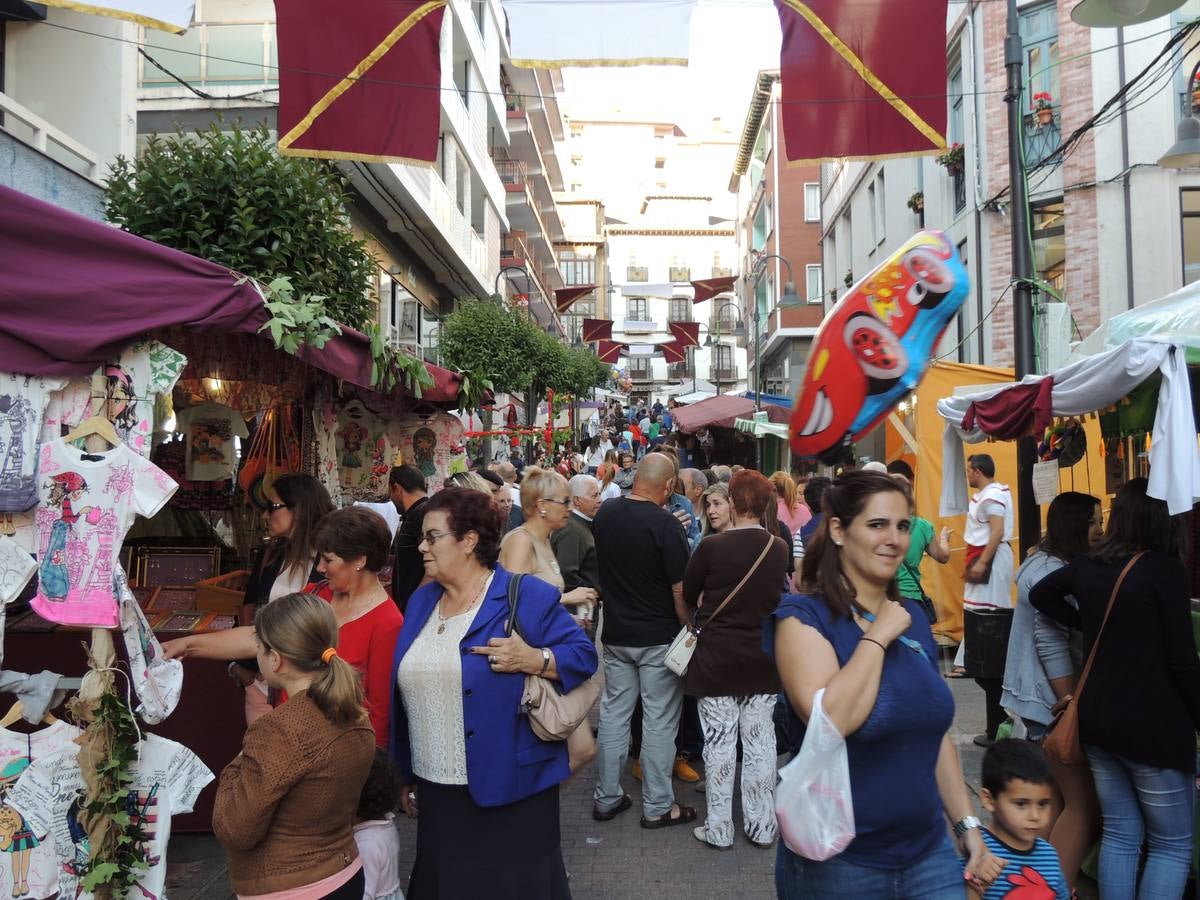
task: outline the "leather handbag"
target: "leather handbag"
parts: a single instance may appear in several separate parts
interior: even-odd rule
[[[683,626],[670,646],[666,655],[664,663],[668,669],[680,677],[685,676],[699,641],[701,626],[688,624]],[[772,535],[768,535],[768,541],[755,562],[708,619],[709,624],[739,592],[764,561],[776,538]]]
[[[1144,554],[1139,552],[1127,563],[1116,582],[1112,591],[1101,627],[1097,635],[1074,693],[1063,698],[1063,707],[1049,726],[1041,747],[1047,757],[1065,766],[1079,766],[1087,763],[1079,736],[1078,701],[1093,665],[1102,635],[1123,582],[1134,565]]]
[[[566,694],[561,693],[553,682],[539,675],[526,675],[519,712],[527,716],[529,723],[536,736],[543,741],[564,741],[583,723],[600,694],[601,687],[598,672]],[[508,593],[509,614],[506,635],[518,634],[523,640],[527,640],[518,620],[519,587],[524,575],[514,573],[510,578]]]

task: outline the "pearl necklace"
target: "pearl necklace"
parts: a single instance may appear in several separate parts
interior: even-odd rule
[[[437,634],[442,634],[445,632],[447,623],[450,618],[456,618],[468,612],[476,606],[484,596],[492,578],[493,573],[489,571],[485,576],[479,592],[472,603],[465,609],[451,616],[446,616],[442,614],[442,604],[439,603],[437,609],[437,615],[439,623],[437,629]]]

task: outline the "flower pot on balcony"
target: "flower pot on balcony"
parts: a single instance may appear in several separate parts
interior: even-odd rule
[[[1053,118],[1053,109],[1049,107],[1042,107],[1044,108],[1039,108],[1035,111],[1037,120],[1039,127],[1047,125],[1051,123]]]

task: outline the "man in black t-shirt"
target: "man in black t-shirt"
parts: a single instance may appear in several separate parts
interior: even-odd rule
[[[393,542],[392,585],[392,597],[401,612],[405,611],[409,597],[422,582],[425,576],[424,564],[418,547],[422,539],[424,507],[428,502],[425,477],[420,470],[410,465],[393,466],[389,474],[389,496],[402,517]]]
[[[641,462],[629,496],[602,503],[593,524],[604,609],[602,626],[605,690],[601,701],[593,817],[604,822],[633,805],[619,783],[629,750],[631,716],[640,695],[644,704],[644,719],[641,756],[643,776],[643,827],[654,828],[694,821],[695,809],[675,804],[671,778],[676,752],[675,742],[683,695],[683,682],[664,665],[665,654],[687,616],[682,597],[682,583],[689,552],[686,534],[678,519],[662,507],[673,491],[674,467],[666,455],[652,454]]]

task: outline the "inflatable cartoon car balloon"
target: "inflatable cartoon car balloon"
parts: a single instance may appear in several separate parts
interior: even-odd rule
[[[938,340],[968,295],[968,277],[964,266],[943,232],[921,231],[912,237],[881,265],[855,284],[825,317],[813,345],[790,422],[791,446],[794,454],[811,457],[835,457],[845,445],[865,435],[919,384]]]

